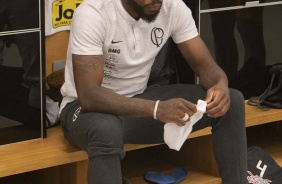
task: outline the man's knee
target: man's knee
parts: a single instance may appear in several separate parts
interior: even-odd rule
[[[102,115],[101,118],[97,118],[93,123],[92,127],[87,133],[88,138],[89,142],[99,142],[103,144],[107,144],[110,147],[120,147],[122,143],[122,123],[119,117],[113,115],[109,115],[105,116]]]
[[[122,123],[119,117],[113,115],[109,115],[105,116],[102,115],[100,118],[96,119],[98,117],[95,117],[95,121],[88,132],[87,131],[88,146],[87,150],[90,158],[92,157],[104,155],[114,155],[118,154],[122,159],[124,156],[123,146],[122,129]]]
[[[230,89],[230,96],[231,102],[229,111],[226,113],[228,113],[230,118],[236,118],[237,122],[242,124],[242,126],[245,126],[245,106],[244,97],[240,91],[234,89]]]
[[[235,89],[230,89],[230,95],[231,103],[231,107],[229,108],[242,108],[244,111],[244,105],[245,105],[244,101],[244,97],[242,93],[239,91]]]

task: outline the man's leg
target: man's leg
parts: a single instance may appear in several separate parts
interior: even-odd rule
[[[213,147],[215,156],[219,169],[223,184],[243,184],[247,183],[246,176],[247,178],[247,154],[246,137],[245,122],[244,99],[240,92],[236,90],[230,89],[231,105],[229,110],[224,117],[216,118],[211,118],[206,115],[194,125],[193,130],[194,132],[203,128],[211,126],[212,130]],[[153,119],[153,117],[140,118],[120,117],[123,121],[124,137],[124,143],[163,143],[163,123]],[[184,98],[196,104],[198,99],[204,100],[206,96],[205,90],[196,85],[178,85],[152,87],[140,95],[134,96],[137,98],[141,98],[155,100],[166,100],[172,98]]]
[[[213,149],[215,157],[219,170],[222,180],[223,184],[247,184],[247,143],[246,139],[245,116],[245,112],[244,99],[242,95],[239,91],[230,89],[231,104],[230,108],[224,116],[219,118],[212,119],[205,115],[199,122],[194,125],[194,131],[201,129],[206,122],[211,123],[212,129],[212,133]]]
[[[105,114],[90,112],[86,112],[80,111],[80,105],[78,101],[74,101],[66,106],[63,110],[61,114],[61,121],[65,137],[70,143],[79,148],[85,150],[88,154],[89,159],[88,174],[88,184],[121,184],[122,180],[121,173],[120,161],[125,155],[123,148],[122,133],[122,129],[121,120],[116,116]]]
[[[88,152],[90,161],[89,172],[89,181],[99,181],[109,183],[120,181],[121,175],[119,162],[124,156],[122,149],[122,140],[120,140],[120,129],[121,123],[117,117],[113,116],[96,113],[76,113],[79,106],[78,102],[73,102],[65,107],[61,115],[62,122],[65,136],[72,144]],[[246,153],[246,141],[244,117],[244,101],[241,94],[237,91],[231,89],[231,96],[232,102],[231,107],[227,114],[223,117],[214,119],[205,115],[201,120],[194,125],[193,132],[212,125],[214,148],[214,152],[224,184],[239,184],[246,183],[246,174],[247,168]],[[153,119],[153,117],[140,118],[120,117],[122,121],[123,133],[123,138],[125,143],[163,143],[163,123]],[[194,103],[199,99],[204,99],[206,94],[205,90],[196,85],[171,85],[173,86],[154,87],[149,89],[141,95],[134,96],[140,98],[156,100],[164,100],[181,97],[186,99]],[[111,181],[102,180],[108,175],[111,175]],[[74,114],[78,114],[77,119],[73,123]],[[111,139],[116,141],[113,143],[109,143]],[[100,134],[99,132],[105,132]]]

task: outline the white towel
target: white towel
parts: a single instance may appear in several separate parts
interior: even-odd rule
[[[177,125],[174,123],[166,123],[164,127],[164,139],[165,143],[169,146],[170,149],[173,149],[179,151],[185,141],[188,137],[192,130],[192,126],[198,121],[202,118],[203,115],[206,111],[206,102],[202,100],[198,100],[197,105],[197,112],[191,117],[189,122],[186,122],[186,125],[181,127]]]

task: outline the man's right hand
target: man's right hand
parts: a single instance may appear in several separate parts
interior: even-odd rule
[[[186,112],[189,116],[189,117],[193,116],[197,111],[196,106],[196,104],[190,102],[184,99],[180,98],[175,98],[173,99],[172,99],[164,101],[160,101],[158,107],[156,114],[157,119],[165,123],[174,123],[178,125],[179,126],[184,126],[189,119],[185,121],[183,119]]]

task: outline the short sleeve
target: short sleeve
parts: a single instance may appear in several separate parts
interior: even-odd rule
[[[193,19],[191,11],[183,1],[179,1],[175,6],[174,8],[173,15],[173,22],[172,37],[175,43],[180,43],[186,41],[195,37],[198,35],[198,31],[196,27],[194,19]]]
[[[100,12],[92,7],[84,6],[79,6],[76,10],[73,16],[73,20],[72,22],[70,36],[71,46],[71,50],[72,54],[83,55],[102,55],[102,48],[105,37],[106,32],[106,28],[105,21],[104,21]]]

